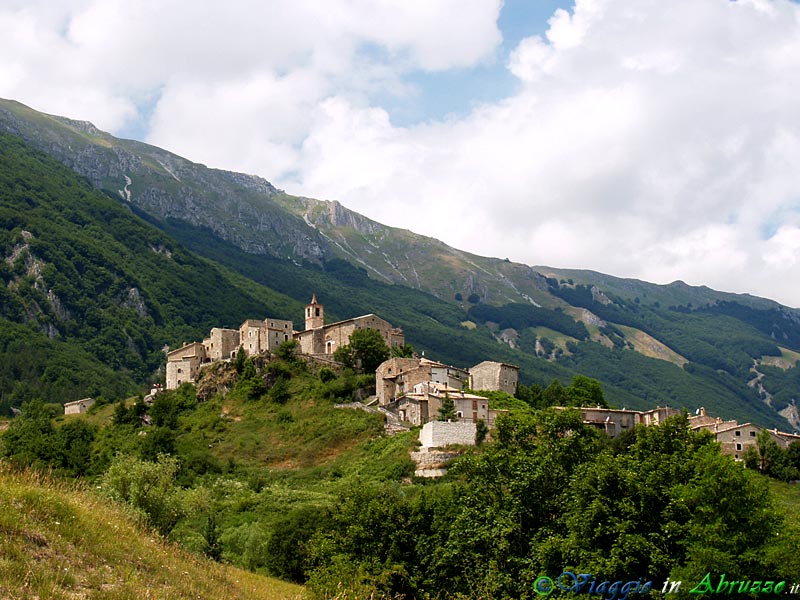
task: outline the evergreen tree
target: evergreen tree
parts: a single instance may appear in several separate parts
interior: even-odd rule
[[[456,421],[458,417],[455,408],[454,401],[449,396],[445,395],[438,412],[437,420],[445,422],[450,421]]]

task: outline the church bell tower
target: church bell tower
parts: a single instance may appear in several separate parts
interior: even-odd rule
[[[318,303],[315,294],[313,294],[310,304],[306,305],[305,314],[305,329],[308,330],[321,328],[324,324],[324,305]]]

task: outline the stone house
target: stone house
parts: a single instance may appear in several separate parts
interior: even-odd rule
[[[490,409],[488,399],[482,396],[466,393],[461,390],[436,382],[428,381],[416,384],[409,393],[386,405],[387,409],[397,414],[400,419],[415,425],[421,425],[437,419],[443,400],[448,397],[453,401],[457,422],[470,423],[477,423],[480,419],[492,427],[498,415],[507,411]]]
[[[299,344],[300,352],[309,355],[332,355],[338,348],[349,344],[350,336],[358,329],[373,329],[378,330],[389,348],[403,346],[405,342],[402,330],[394,327],[387,321],[373,314],[353,318],[327,325],[324,324],[324,305],[318,303],[314,294],[310,302],[305,308],[305,330],[294,333],[294,338]]]
[[[221,328],[212,328],[209,337],[202,342],[205,348],[207,362],[212,362],[225,359],[234,358],[240,345],[240,330]]]
[[[792,443],[800,440],[800,435],[784,432],[779,431],[776,429],[768,430],[779,446],[785,449]]]
[[[755,447],[757,450],[757,437],[762,428],[751,423],[739,424],[734,423],[733,425],[703,427],[703,429],[707,429],[713,433],[717,442],[721,445],[720,452],[732,456],[737,460],[741,460],[745,451],[750,447]]]
[[[195,342],[186,344],[180,348],[167,353],[166,374],[166,389],[176,389],[183,383],[189,382],[193,383],[199,371],[201,365],[209,361],[206,353],[206,349],[204,343]]]
[[[82,414],[88,411],[88,410],[95,402],[95,400],[91,398],[85,398],[80,400],[67,403],[64,404],[64,415],[77,414]]]
[[[497,390],[505,392],[511,395],[516,394],[519,374],[519,367],[509,364],[491,361],[484,361],[469,369],[470,388],[476,390],[493,391]]]
[[[273,352],[283,343],[292,339],[294,334],[292,321],[268,318],[263,320],[246,320],[239,328],[239,344],[248,356],[253,356],[268,351]]]
[[[634,429],[639,424],[648,426],[660,424],[669,417],[682,413],[677,409],[666,407],[660,407],[646,411],[639,411],[623,409],[615,409],[584,407],[580,407],[582,419],[585,424],[590,425],[602,431],[612,438],[618,437],[623,432]],[[558,410],[569,410],[565,407],[554,407]]]
[[[405,394],[410,392],[419,384],[426,382],[432,382],[459,392],[463,390],[469,380],[469,374],[467,370],[432,361],[424,358],[392,358],[379,365],[376,371],[376,394],[380,405],[386,405],[400,398]]]

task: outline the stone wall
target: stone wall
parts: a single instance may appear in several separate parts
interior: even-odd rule
[[[64,405],[64,415],[75,414],[82,414],[88,411],[88,410],[95,402],[95,400],[91,398],[86,398],[81,400],[68,403]]]
[[[179,360],[172,360],[166,363],[166,389],[177,389],[182,383],[194,383],[200,364],[200,360],[196,357],[189,357]]]
[[[476,429],[476,424],[469,422],[449,422],[431,421],[424,425],[420,434],[420,440],[424,448],[439,448],[451,445],[475,445]]]

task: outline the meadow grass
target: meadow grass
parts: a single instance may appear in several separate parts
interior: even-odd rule
[[[129,600],[147,598],[169,599],[190,598],[282,600],[302,598],[302,587],[214,562],[201,556],[191,554],[149,532],[135,517],[81,485],[56,479],[33,471],[15,471],[6,463],[0,461],[0,598],[12,600],[23,599],[55,600],[96,599]]]

